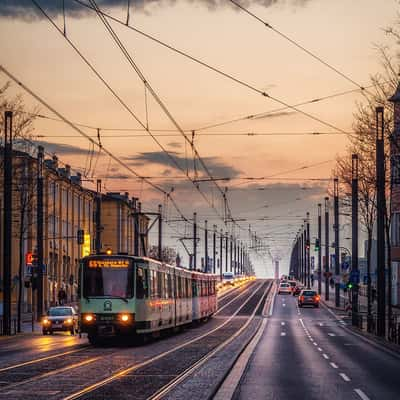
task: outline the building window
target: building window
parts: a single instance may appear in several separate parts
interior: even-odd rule
[[[392,217],[391,226],[391,241],[393,246],[398,247],[400,246],[400,212],[395,212],[397,213],[393,213]]]
[[[400,185],[400,154],[395,154],[391,156],[391,174],[392,184]]]

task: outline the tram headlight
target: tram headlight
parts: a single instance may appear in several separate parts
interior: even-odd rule
[[[130,318],[131,317],[127,314],[121,314],[120,317],[121,321],[124,322],[128,322]]]
[[[87,322],[92,322],[94,319],[94,315],[92,314],[87,314],[86,316],[85,314],[84,320]]]

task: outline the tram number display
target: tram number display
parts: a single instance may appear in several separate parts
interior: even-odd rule
[[[129,260],[119,259],[93,259],[88,261],[88,267],[91,268],[127,268],[129,265]]]

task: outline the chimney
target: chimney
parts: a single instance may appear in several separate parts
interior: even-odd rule
[[[66,163],[65,170],[65,174],[68,179],[70,179],[71,175],[71,166],[67,164]]]
[[[53,164],[53,169],[57,170],[58,166],[58,157],[55,155],[54,154],[52,158]]]

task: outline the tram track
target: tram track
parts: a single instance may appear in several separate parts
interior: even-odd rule
[[[92,353],[98,353],[99,349],[86,345],[80,348],[46,356],[5,367],[0,369],[0,386],[2,390],[1,398],[13,398],[13,394],[21,393],[26,398],[43,398],[40,396],[69,399],[82,398],[92,399],[90,393],[96,392],[99,388],[124,377],[131,372],[145,368],[191,344],[192,346],[196,343],[218,331],[222,334],[232,336],[239,328],[243,321],[231,322],[240,311],[266,284],[262,284],[249,286],[239,294],[237,290],[223,307],[234,306],[234,300],[240,302],[243,295],[247,293],[250,288],[254,289],[253,293],[243,302],[235,306],[236,310],[231,316],[219,321],[224,321],[212,329],[183,343],[146,360],[146,355],[152,346],[140,346],[133,349],[119,348],[110,348],[102,349],[102,356],[96,356]],[[86,387],[82,390],[76,391],[77,384],[73,381],[77,376],[78,387],[86,373],[85,367],[89,366],[89,370],[97,370],[102,372],[109,371],[109,377]],[[69,384],[66,393],[74,392],[66,397],[61,397],[63,390],[53,390],[47,393],[45,387],[48,387],[47,381],[55,381],[58,388],[58,378],[62,381],[67,380]],[[132,357],[137,353],[147,353],[139,356],[144,359],[128,367],[120,366],[117,362],[108,360],[125,358],[122,364]],[[18,387],[26,386],[30,388],[33,384],[39,389],[36,394],[28,389],[21,392]],[[88,373],[88,380],[93,380],[93,373]],[[154,379],[158,379],[161,375],[154,373]],[[160,348],[164,341],[157,341]],[[168,375],[162,373],[162,380]],[[174,334],[172,341],[179,336]],[[176,373],[168,379],[173,380]],[[191,330],[186,331],[189,335]]]
[[[158,397],[176,385],[193,371],[243,332],[254,317],[272,286],[271,282],[265,282],[258,287],[233,314],[217,327],[203,334],[140,363],[132,365],[104,379],[63,398],[63,400],[73,400],[77,399],[94,400],[108,398],[117,399],[124,398],[124,386],[129,391],[130,397],[137,399],[151,399],[159,392]],[[250,302],[253,304],[254,311],[245,319],[235,319],[244,306]],[[173,354],[178,351],[183,351],[187,354],[179,354],[179,364]],[[147,383],[144,388],[138,381]],[[117,380],[119,385],[109,385]],[[168,381],[163,385],[163,379]],[[217,331],[220,335],[214,335]]]

